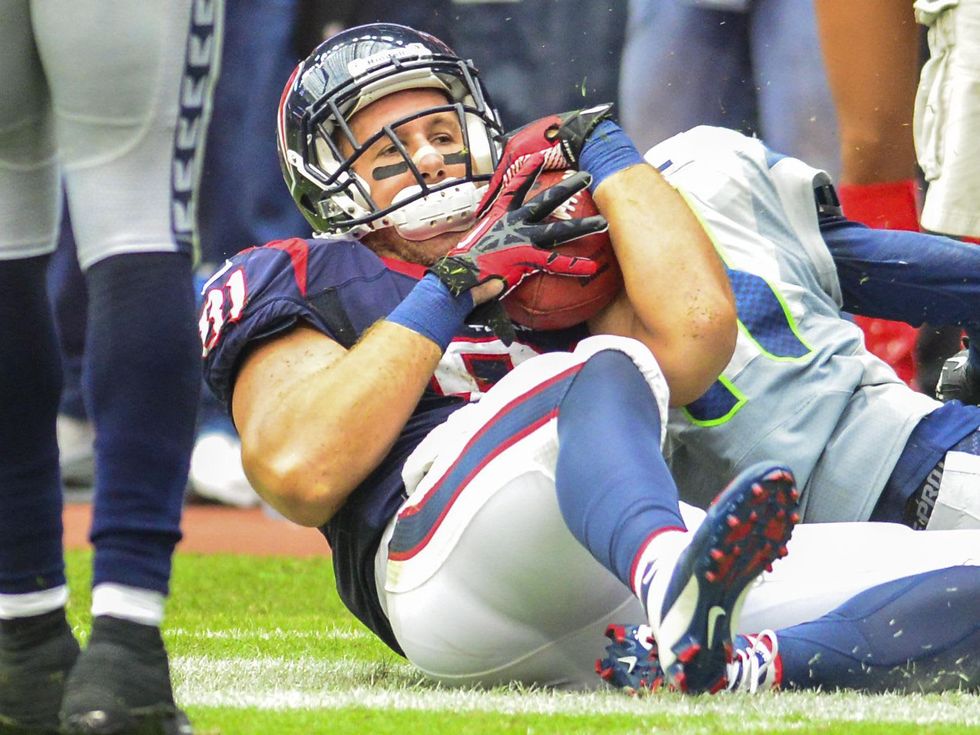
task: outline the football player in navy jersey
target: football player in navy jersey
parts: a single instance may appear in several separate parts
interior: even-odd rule
[[[893,671],[949,669],[957,675],[931,677],[928,686],[946,688],[976,681],[976,627],[963,612],[980,595],[980,570],[966,565],[949,572],[916,575],[899,591],[874,584],[967,562],[980,537],[971,532],[920,534],[895,526],[877,529],[896,561],[890,566],[818,558],[829,537],[818,527],[798,527],[791,555],[769,576],[760,574],[785,552],[801,498],[789,469],[771,460],[754,463],[729,483],[706,512],[682,503],[661,452],[669,406],[682,407],[706,394],[733,353],[737,329],[730,271],[692,207],[636,150],[602,106],[546,118],[514,137],[497,160],[499,125],[476,70],[431,36],[400,26],[377,24],[348,30],[328,40],[297,68],[284,90],[277,125],[284,178],[318,237],[270,243],[232,257],[208,283],[200,322],[208,384],[228,404],[242,437],[243,463],[256,489],[272,506],[297,523],[320,527],[331,545],[339,594],[356,617],[428,675],[449,684],[494,684],[513,680],[568,687],[597,685],[592,667],[609,619],[648,624],[658,644],[658,664],[670,684],[686,691],[715,691],[735,676],[734,633],[812,621],[849,599],[865,619],[895,619],[896,598],[921,617],[924,600],[940,600],[949,622],[926,650],[897,640],[861,653],[873,689],[894,683]],[[594,264],[553,250],[556,245],[607,226],[626,281],[623,293],[585,325],[548,333],[515,328],[502,318],[497,298],[531,272],[544,271],[574,277],[591,275]],[[587,185],[604,218],[551,222],[546,215]],[[781,654],[793,676],[825,644],[788,632]],[[581,171],[532,199],[525,196],[544,166]],[[838,546],[871,533],[869,526],[836,528]],[[863,633],[844,619],[830,625],[842,635]],[[854,662],[843,655],[828,667],[834,673]]]

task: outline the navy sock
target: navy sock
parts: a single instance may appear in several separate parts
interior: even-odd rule
[[[145,253],[114,256],[94,264],[86,273],[89,296],[88,335],[85,364],[84,385],[96,431],[96,490],[91,538],[95,547],[94,584],[111,582],[167,593],[173,547],[180,538],[179,524],[194,432],[200,385],[200,346],[195,323],[191,263],[185,255],[170,253]]]
[[[62,553],[62,503],[55,424],[61,387],[61,371],[56,334],[47,296],[45,274],[48,256],[0,262],[0,509],[0,593],[17,594],[49,589],[65,583]]]
[[[665,527],[684,527],[679,508],[676,486],[660,451],[661,422],[658,406],[643,376],[628,356],[619,351],[605,350],[591,357],[578,374],[559,405],[558,422],[559,449],[556,471],[557,496],[561,513],[572,533],[598,561],[632,589],[630,572],[635,557],[652,533]]]
[[[857,595],[830,613],[816,620],[778,631],[779,652],[783,666],[782,688],[852,688],[879,692],[889,690],[924,691],[980,683],[980,566],[959,566],[910,576],[876,586]]]

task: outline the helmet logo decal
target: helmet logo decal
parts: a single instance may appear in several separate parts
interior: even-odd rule
[[[357,77],[375,67],[384,65],[395,59],[416,58],[424,58],[433,56],[432,52],[420,43],[411,43],[404,47],[387,49],[363,58],[355,58],[348,63],[348,71],[353,77]]]

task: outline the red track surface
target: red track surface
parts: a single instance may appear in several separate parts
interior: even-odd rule
[[[250,554],[259,556],[280,555],[307,557],[328,555],[329,551],[326,541],[317,530],[299,526],[288,521],[271,518],[260,508],[244,510],[220,506],[190,505],[185,508],[182,524],[184,537],[176,552]],[[87,503],[69,504],[64,507],[65,547],[75,549],[89,547],[87,539],[91,518],[91,505]]]

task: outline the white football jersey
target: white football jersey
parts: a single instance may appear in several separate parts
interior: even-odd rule
[[[645,157],[684,193],[705,224],[727,266],[737,302],[739,333],[734,356],[717,382],[696,402],[671,412],[666,453],[685,500],[704,507],[738,471],[760,460],[776,460],[792,468],[801,489],[804,520],[812,522],[867,520],[916,423],[940,403],[907,387],[887,364],[866,351],[861,330],[840,313],[841,293],[834,263],[819,231],[814,196],[814,179],[826,175],[796,159],[773,153],[760,141],[726,129],[702,126],[668,139],[649,150]]]

